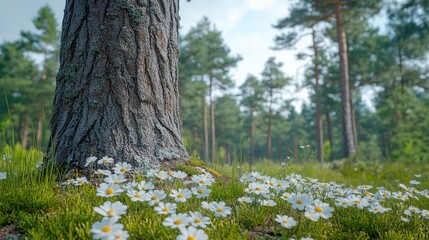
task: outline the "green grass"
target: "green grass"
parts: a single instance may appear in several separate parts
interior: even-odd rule
[[[1,155],[5,154],[12,157],[5,160],[0,160],[0,172],[7,172],[7,179],[0,180],[0,234],[3,227],[13,225],[17,232],[31,239],[91,239],[90,229],[93,223],[101,220],[101,216],[93,211],[93,207],[101,205],[105,201],[120,201],[128,206],[127,214],[119,220],[130,235],[130,239],[175,239],[179,230],[165,227],[161,224],[165,217],[157,214],[147,203],[133,202],[124,194],[110,198],[96,197],[96,185],[70,186],[62,186],[56,181],[60,175],[53,166],[36,167],[36,163],[41,162],[43,155],[37,150],[24,150],[18,145],[12,148],[7,146],[2,149]],[[273,207],[262,206],[258,203],[242,204],[236,199],[245,195],[244,190],[247,185],[237,180],[249,169],[247,165],[235,163],[230,166],[222,166],[215,164],[210,171],[214,173],[218,172],[222,174],[210,188],[212,192],[206,201],[223,201],[233,209],[230,216],[223,218],[215,218],[214,214],[200,208],[202,200],[193,197],[185,203],[178,203],[177,212],[200,211],[212,220],[212,225],[205,229],[210,239],[283,239],[309,237],[316,239],[427,239],[429,235],[428,230],[429,220],[415,217],[408,223],[399,220],[403,212],[410,204],[425,210],[429,208],[429,199],[419,195],[419,200],[409,200],[404,203],[391,199],[381,204],[385,207],[389,207],[393,210],[380,214],[373,214],[364,209],[335,207],[334,200],[322,199],[335,209],[331,218],[314,222],[304,217],[303,213],[292,209],[288,202],[276,199],[277,205]],[[374,163],[338,164],[334,165],[326,164],[322,166],[317,163],[289,163],[284,166],[270,161],[262,161],[253,166],[251,170],[280,179],[292,173],[296,173],[306,177],[316,178],[321,182],[334,182],[348,186],[368,184],[378,188],[382,186],[391,191],[400,191],[399,182],[408,185],[409,180],[416,179],[413,174],[423,174],[419,179],[422,183],[416,187],[420,190],[429,189],[429,164],[422,164],[411,166],[400,163]],[[292,216],[299,223],[291,229],[282,228],[274,220],[277,214]],[[198,174],[197,166],[203,166],[199,161],[193,160],[188,164],[179,164],[177,169],[190,174]],[[168,182],[157,181],[155,187],[164,189],[168,195],[169,190],[185,187],[180,181]],[[136,176],[137,180],[141,180],[145,176]],[[91,182],[96,183],[96,178],[92,176]]]

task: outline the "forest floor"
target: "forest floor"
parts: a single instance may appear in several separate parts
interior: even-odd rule
[[[58,180],[59,175],[52,166],[39,166],[43,155],[36,150],[27,151],[17,147],[2,149],[3,159],[0,159],[0,239],[179,239],[375,239],[429,239],[429,164],[409,164],[394,162],[368,162],[323,164],[309,162],[303,163],[291,162],[282,164],[264,160],[252,167],[253,172],[248,172],[248,166],[233,162],[232,166],[215,165],[210,168],[197,159],[192,159],[188,164],[180,164],[172,171],[154,170],[138,171],[125,164],[118,162],[107,163],[108,158],[95,159],[87,166],[94,173],[85,178],[77,171],[70,178]]]

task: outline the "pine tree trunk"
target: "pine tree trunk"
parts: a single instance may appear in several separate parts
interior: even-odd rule
[[[268,120],[267,137],[267,149],[266,158],[269,159],[271,158],[271,151],[272,147],[271,138],[272,113],[272,90],[271,88],[269,94],[270,98],[269,109],[268,115],[269,113]]]
[[[28,112],[25,114],[24,127],[22,139],[22,145],[24,149],[27,147],[28,142],[28,138],[30,126],[30,115]]]
[[[203,103],[202,101],[203,107],[203,125],[204,149],[204,153],[205,161],[210,161],[209,156],[209,146],[208,137],[207,120],[207,108],[205,96],[203,96]]]
[[[348,157],[352,156],[356,151],[356,144],[354,140],[352,118],[350,102],[351,97],[349,83],[348,64],[347,43],[346,36],[343,24],[342,5],[341,7],[342,1],[338,1],[335,8],[336,15],[337,29],[337,34],[339,47],[340,65],[341,92],[342,113],[342,117],[343,133],[345,144],[345,156]]]
[[[330,147],[330,160],[333,160],[333,148],[334,144],[333,146],[332,128],[330,116],[329,111],[327,111],[326,114],[326,118],[328,134],[328,139]]]
[[[36,136],[36,145],[40,147],[41,145],[42,136],[43,126],[44,107],[44,101],[43,97],[41,98],[40,111],[38,117],[37,125]]]
[[[179,100],[177,60],[178,62],[178,38],[179,0],[146,1],[114,0],[97,1],[67,0],[63,20],[59,71],[56,82],[56,89],[51,126],[51,137],[48,148],[48,156],[54,156],[56,163],[73,167],[82,167],[87,157],[94,155],[99,157],[110,156],[119,161],[125,161],[137,166],[155,167],[167,160],[185,160],[188,155],[182,143],[179,119]]]
[[[211,130],[210,134],[211,138],[211,162],[215,161],[216,159],[216,144],[215,125],[215,104],[212,98],[213,83],[213,79],[210,75],[210,83],[209,88],[210,94],[209,92],[210,102],[210,120]]]
[[[317,149],[317,158],[319,162],[323,164],[323,126],[321,114],[321,107],[320,90],[319,79],[318,58],[318,51],[316,43],[316,34],[314,29],[312,29],[312,39],[314,58],[314,70],[315,84],[314,88],[316,97],[316,127]]]
[[[250,171],[253,164],[254,158],[254,136],[253,138],[254,132],[254,119],[253,115],[254,109],[253,111],[253,106],[251,106],[250,113],[250,120],[249,137],[249,151],[250,149],[249,159]]]

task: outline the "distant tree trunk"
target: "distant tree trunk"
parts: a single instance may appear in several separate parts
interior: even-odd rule
[[[24,123],[24,127],[22,139],[22,144],[23,148],[26,148],[28,143],[28,138],[30,126],[30,114],[27,112],[26,111]]]
[[[185,160],[188,155],[183,145],[179,124],[178,55],[178,34],[179,0],[143,1],[113,0],[99,1],[67,0],[63,19],[59,72],[57,77],[51,129],[52,134],[48,147],[48,156],[53,155],[56,163],[73,167],[82,167],[86,158],[92,154],[99,157],[110,156],[119,161],[125,161],[137,166],[157,166],[165,160]]]
[[[268,115],[269,113],[268,120],[267,137],[267,149],[266,158],[269,159],[271,158],[271,151],[272,147],[271,138],[272,113],[272,90],[271,88],[269,94],[270,98],[269,109]]]
[[[36,140],[36,144],[37,146],[41,146],[42,134],[43,129],[43,125],[44,107],[44,100],[42,96],[40,106],[40,110],[37,123]]]
[[[348,63],[347,44],[346,35],[343,24],[342,5],[342,1],[338,0],[335,8],[337,27],[337,34],[339,47],[340,65],[341,91],[342,115],[343,134],[345,143],[345,156],[348,157],[352,156],[356,151],[356,144],[354,140],[353,130],[353,126],[350,102],[351,97],[349,84]]]
[[[323,126],[321,114],[321,109],[320,90],[319,79],[318,58],[318,51],[316,41],[316,33],[313,27],[312,32],[312,41],[314,57],[314,70],[315,84],[314,88],[316,97],[316,127],[317,149],[317,158],[319,162],[323,164]]]
[[[227,143],[225,147],[226,149],[226,162],[230,167],[232,163],[231,158],[230,145]]]
[[[329,111],[326,111],[326,118],[328,134],[328,139],[330,147],[330,160],[333,160],[333,146],[332,129],[331,121]]]
[[[251,106],[250,111],[250,120],[249,137],[249,147],[250,151],[249,156],[249,161],[250,169],[253,164],[254,158],[254,122],[254,117],[253,115],[254,111],[253,106]]]
[[[211,135],[211,162],[215,161],[216,159],[216,144],[215,125],[215,104],[212,98],[213,79],[214,78],[210,77],[210,84],[209,88],[210,94],[209,93],[210,101],[210,118],[211,132],[210,137]]]
[[[209,156],[209,146],[208,137],[207,120],[207,107],[206,103],[205,94],[203,97],[203,103],[202,101],[203,107],[203,125],[204,149],[205,161],[210,161]]]

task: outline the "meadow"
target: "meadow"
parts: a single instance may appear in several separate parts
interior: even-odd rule
[[[249,166],[236,159],[231,165],[206,164],[194,157],[185,164],[179,164],[173,169],[136,169],[118,160],[103,156],[87,158],[87,169],[83,172],[72,172],[65,178],[60,177],[65,174],[53,165],[41,163],[43,155],[38,149],[26,150],[16,145],[2,147],[0,165],[0,239],[185,239],[189,240],[202,239],[427,239],[429,234],[429,185],[428,164],[408,164],[397,162],[372,162],[362,161],[320,165],[316,162],[290,159],[284,162],[261,161],[255,164],[249,172]]]

